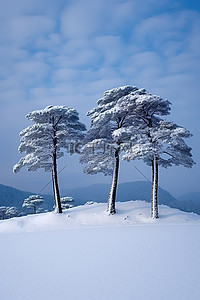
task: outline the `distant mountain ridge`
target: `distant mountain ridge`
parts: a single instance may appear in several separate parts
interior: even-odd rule
[[[189,193],[185,194],[178,198],[179,208],[184,211],[191,212],[195,212],[199,214],[200,214],[200,192],[191,192],[193,193]]]
[[[24,191],[8,186],[0,184],[0,206],[5,206],[9,207],[13,206],[17,207],[19,212],[23,211],[22,206],[23,203],[25,198],[29,197],[29,196],[37,193],[33,193],[25,191]],[[43,196],[45,200],[43,207],[44,209],[48,209],[50,203],[53,208],[53,200],[52,196],[48,195],[43,195]]]
[[[61,190],[61,196],[72,196],[74,199],[74,206],[81,205],[88,201],[107,202],[108,197],[110,188],[110,184],[94,184],[90,186],[77,188],[73,189]],[[159,201],[159,204],[167,205],[173,208],[177,208],[184,211],[190,212],[194,212],[200,215],[200,193],[193,193],[187,194],[179,198],[178,200],[172,196],[169,192],[159,187],[158,197]],[[122,202],[130,200],[143,200],[149,202],[151,201],[151,183],[146,181],[137,181],[135,182],[131,182],[121,183],[118,185],[117,196],[117,200]],[[21,213],[22,209],[22,206],[24,199],[31,195],[36,193],[33,193],[19,190],[11,187],[0,184],[0,206],[16,206]],[[49,210],[53,210],[54,201],[52,195],[41,195],[44,197],[44,201],[43,208]]]
[[[191,192],[193,193],[188,193],[183,195],[178,198],[178,200],[182,201],[193,200],[198,201],[196,200],[200,201],[200,192]]]
[[[62,194],[67,196],[71,196],[75,198],[75,199],[79,204],[83,204],[87,201],[107,202],[107,200],[110,188],[110,184],[94,184],[87,187],[83,187],[74,189],[62,190]],[[122,201],[120,202],[131,200],[143,200],[149,202],[151,201],[151,183],[146,181],[138,181],[134,182],[119,183],[117,191],[117,201]],[[177,201],[172,195],[165,190],[160,187],[158,194],[160,199],[159,203],[168,205]]]
[[[32,194],[30,192],[22,191],[12,187],[0,184],[0,205],[3,206],[16,206],[18,209],[22,204],[24,199],[28,197],[28,196]]]

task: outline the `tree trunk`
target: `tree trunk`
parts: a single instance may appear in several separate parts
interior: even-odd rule
[[[115,206],[116,195],[118,179],[119,167],[119,149],[116,149],[115,152],[115,162],[113,171],[112,182],[110,191],[108,201],[108,205],[107,212],[110,214],[114,214],[116,213]]]
[[[54,194],[55,208],[55,212],[58,213],[62,213],[61,201],[60,200],[60,195],[58,183],[57,168],[56,155],[56,151],[53,155],[53,165],[52,176],[53,186]]]
[[[56,134],[57,130],[54,117],[52,118],[53,132],[53,161],[52,174],[53,186],[54,194],[55,208],[55,212],[58,213],[62,213],[61,201],[60,200],[60,195],[58,183],[57,168],[57,139]]]
[[[56,208],[55,197],[55,182],[54,177],[53,166],[52,168],[52,178],[53,190],[54,200],[55,206]]]
[[[151,213],[151,217],[154,218],[159,218],[158,213],[158,159],[154,153],[154,156],[152,160],[152,196]]]

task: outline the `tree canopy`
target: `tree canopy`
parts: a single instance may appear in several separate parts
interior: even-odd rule
[[[52,177],[55,205],[55,210],[60,213],[62,212],[60,200],[60,194],[58,185],[57,166],[57,160],[64,155],[63,148],[68,152],[71,150],[69,146],[71,141],[78,141],[83,138],[84,134],[83,133],[86,129],[85,125],[79,121],[78,113],[75,109],[64,106],[49,106],[44,109],[31,112],[25,117],[35,123],[20,132],[21,139],[20,140],[19,152],[25,152],[25,156],[21,158],[17,164],[13,168],[14,173],[18,172],[22,167],[26,166],[28,171],[34,171],[41,167],[46,171],[52,171]]]

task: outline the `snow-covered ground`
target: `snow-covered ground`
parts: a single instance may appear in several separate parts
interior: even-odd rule
[[[117,214],[109,217],[106,212],[106,204],[97,204],[76,207],[65,211],[63,215],[57,215],[53,213],[40,214],[0,221],[0,299],[5,300],[86,300],[170,300],[185,299],[199,300],[200,290],[200,216],[183,212],[164,206],[160,206],[160,217],[157,221],[150,218],[150,204],[142,201],[131,201],[117,204]]]

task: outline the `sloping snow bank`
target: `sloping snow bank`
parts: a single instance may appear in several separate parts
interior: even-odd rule
[[[42,214],[25,216],[26,217],[15,218],[3,221],[0,221],[0,233],[17,232],[45,231],[54,230],[91,227],[102,227],[135,225],[156,224],[200,224],[200,216],[193,213],[186,213],[177,209],[173,209],[163,205],[159,206],[159,212],[160,218],[157,220],[150,218],[150,204],[143,201],[130,201],[126,202],[117,202],[117,214],[115,215],[109,216],[106,211],[106,203],[95,203],[91,205],[78,206],[67,210],[61,215],[53,213],[55,212]]]
[[[118,215],[108,216],[105,212],[106,204],[94,204],[90,206],[78,207],[68,210],[62,215],[50,213],[7,220],[0,222],[0,251],[0,299],[5,300],[121,300],[199,300],[200,288],[199,284],[200,272],[200,216],[186,213],[164,206],[160,206],[160,220],[154,220],[150,219],[150,204],[143,202],[135,202],[117,203]]]

